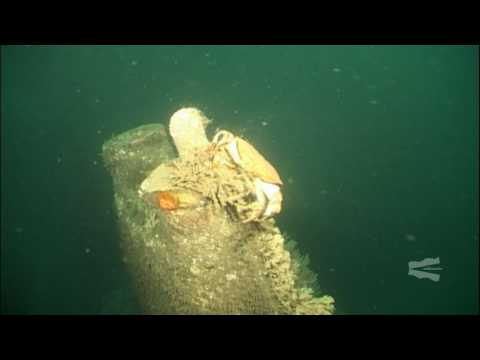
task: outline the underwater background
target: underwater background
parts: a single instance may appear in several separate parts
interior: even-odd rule
[[[114,211],[112,181],[100,158],[103,143],[114,135],[148,123],[165,123],[180,107],[196,106],[214,121],[209,128],[209,137],[216,128],[227,129],[248,139],[278,169],[285,183],[283,210],[277,218],[279,228],[298,243],[299,251],[309,255],[311,269],[317,273],[320,289],[335,298],[338,314],[477,314],[479,292],[478,167],[479,63],[477,46],[356,46],[1,46],[1,314],[99,314],[114,310],[120,313],[137,312],[118,245],[119,235]],[[438,257],[439,263],[426,271],[440,275],[438,279],[409,276],[409,262]]]

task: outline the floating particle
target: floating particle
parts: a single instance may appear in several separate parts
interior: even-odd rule
[[[264,121],[263,122],[262,120],[261,125],[265,127],[266,126],[268,125],[268,122]]]
[[[137,60],[132,60],[131,63],[132,66],[137,66],[138,62]]]
[[[371,99],[370,101],[369,99],[369,104],[374,105],[378,105],[379,103],[379,101],[375,99]]]
[[[84,251],[87,255],[88,254],[91,252],[91,249],[87,247],[87,248],[84,249]]]
[[[340,73],[342,70],[340,68],[336,67],[335,67],[331,70],[335,73]]]
[[[229,281],[236,280],[237,278],[236,274],[226,274],[226,278],[228,282]]]
[[[405,237],[406,240],[410,242],[412,242],[416,241],[416,239],[415,235],[411,234],[406,234]]]

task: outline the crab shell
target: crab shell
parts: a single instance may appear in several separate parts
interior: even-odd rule
[[[235,163],[254,176],[257,177],[265,182],[278,185],[284,185],[276,169],[248,142],[238,137],[236,137],[226,145],[227,151]]]
[[[139,190],[139,194],[142,195],[148,193],[167,190],[172,187],[171,180],[172,167],[168,164],[162,164],[154,169],[146,179],[142,183]]]
[[[253,207],[253,214],[242,222],[248,222],[252,221],[263,220],[281,212],[283,198],[280,188],[283,183],[277,171],[251,144],[227,131],[220,131],[215,136],[213,142],[218,145],[223,146],[229,156],[235,164],[243,169],[253,177],[255,194],[257,199],[257,205]]]
[[[158,208],[165,210],[176,210],[182,208],[191,208],[205,205],[205,200],[202,195],[194,191],[186,189],[173,188],[171,181],[171,177],[172,167],[168,164],[162,164],[155,169],[142,183],[139,190],[140,197],[145,197],[145,199]]]
[[[277,214],[281,211],[283,198],[282,194],[278,185],[265,182],[259,179],[255,179],[255,186],[257,194],[257,198],[260,198],[258,192],[263,193],[266,198],[265,200],[265,208],[263,212],[260,216],[263,220]]]

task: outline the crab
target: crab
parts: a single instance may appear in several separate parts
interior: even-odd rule
[[[219,191],[227,203],[234,206],[238,213],[247,213],[242,222],[246,223],[252,221],[262,221],[280,212],[281,210],[282,196],[280,187],[283,183],[276,169],[250,144],[245,140],[235,136],[231,133],[222,129],[214,137],[211,142],[213,153],[213,162],[216,168],[226,167],[225,171],[236,170],[236,178],[232,184],[227,184],[219,187]],[[226,185],[233,185],[233,191]]]

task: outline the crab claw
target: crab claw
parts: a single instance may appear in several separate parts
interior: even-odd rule
[[[263,194],[266,198],[267,203],[264,211],[261,217],[265,219],[277,214],[281,211],[282,201],[283,199],[282,194],[278,185],[265,182],[259,179],[254,180],[256,184],[256,188],[260,188]]]

